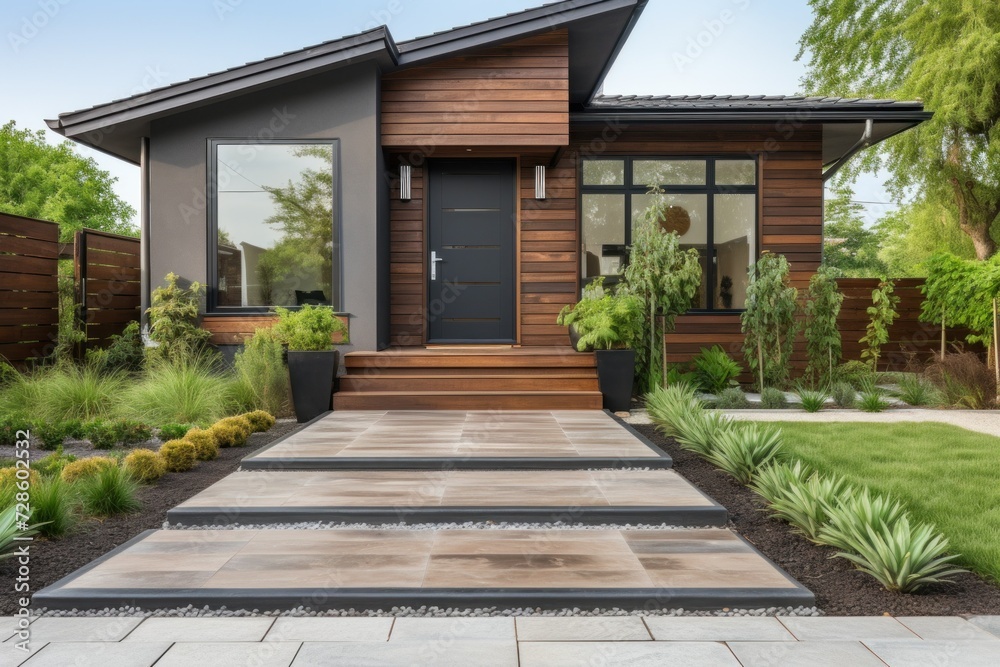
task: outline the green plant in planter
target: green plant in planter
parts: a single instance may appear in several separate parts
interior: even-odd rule
[[[608,294],[596,299],[584,299],[578,305],[584,304],[578,313],[576,308],[568,318],[575,326],[580,337],[577,347],[580,351],[591,349],[607,350],[614,349],[634,349],[641,336],[644,310],[642,300],[634,295],[622,293]]]
[[[306,305],[294,311],[282,308],[277,309],[279,320],[274,327],[275,335],[292,351],[324,351],[333,349],[332,336],[336,333],[342,334],[344,343],[348,342],[348,328],[329,308]]]

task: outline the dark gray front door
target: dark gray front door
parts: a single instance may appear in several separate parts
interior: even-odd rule
[[[429,342],[434,343],[515,343],[514,326],[514,279],[515,163],[509,160],[467,160],[436,160],[430,164],[429,225]]]

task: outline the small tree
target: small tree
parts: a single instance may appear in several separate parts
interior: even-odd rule
[[[165,277],[166,285],[156,288],[151,295],[151,306],[148,310],[150,325],[150,338],[158,345],[150,350],[151,358],[173,361],[183,361],[192,355],[202,352],[211,334],[198,326],[200,299],[205,289],[199,282],[193,282],[186,288],[178,285],[179,276],[171,272]]]
[[[741,327],[745,337],[743,348],[745,358],[750,369],[756,373],[759,390],[769,386],[781,387],[787,384],[790,372],[790,364],[798,322],[798,290],[788,284],[789,265],[784,256],[764,252],[754,266],[750,267],[745,310],[741,317]]]
[[[882,346],[889,342],[889,329],[898,315],[896,308],[900,299],[894,295],[894,282],[885,279],[872,293],[872,305],[867,308],[869,322],[866,328],[866,335],[858,341],[867,346],[861,353],[861,358],[868,360],[873,371],[877,371]]]
[[[804,333],[807,347],[808,365],[805,373],[815,381],[832,381],[834,367],[840,362],[842,351],[842,341],[837,322],[844,296],[839,290],[836,280],[837,271],[824,265],[810,279],[808,295],[809,299],[805,307],[806,322]]]
[[[625,291],[641,298],[646,316],[641,337],[649,345],[639,345],[636,351],[637,371],[641,389],[646,393],[663,385],[662,349],[664,332],[672,330],[675,318],[691,308],[702,280],[702,272],[697,249],[681,250],[679,235],[665,231],[661,225],[669,207],[659,188],[654,187],[651,191],[654,201],[636,220],[633,230],[632,244],[628,266],[624,269]]]

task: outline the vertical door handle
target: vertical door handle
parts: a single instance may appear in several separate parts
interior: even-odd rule
[[[430,269],[430,281],[437,281],[437,263],[444,261],[442,257],[437,257],[436,251],[431,250]]]

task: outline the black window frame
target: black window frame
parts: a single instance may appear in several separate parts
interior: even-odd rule
[[[328,145],[332,147],[332,161],[333,195],[331,225],[334,241],[332,251],[331,298],[333,313],[344,314],[344,294],[342,234],[342,191],[340,181],[340,138],[271,139],[245,138],[212,138],[208,140],[207,153],[207,177],[206,200],[208,267],[206,286],[206,313],[214,316],[258,314],[268,314],[274,312],[275,306],[218,306],[218,247],[217,150],[219,146],[244,145],[262,146],[273,145]],[[282,306],[289,310],[298,310],[301,306]]]
[[[682,161],[687,160],[706,161],[705,185],[658,185],[666,194],[706,194],[708,224],[706,240],[706,282],[710,288],[705,291],[710,297],[714,289],[717,266],[714,250],[714,195],[725,194],[753,194],[755,199],[753,224],[755,260],[759,259],[761,251],[760,208],[760,194],[761,182],[759,156],[743,154],[681,155],[676,154],[624,155],[605,154],[598,156],[580,158],[578,166],[578,198],[577,205],[579,213],[578,229],[581,245],[583,238],[583,196],[587,194],[622,194],[625,198],[625,246],[629,250],[632,239],[632,196],[648,194],[651,186],[633,183],[633,165],[635,161]],[[624,162],[624,185],[588,185],[584,183],[584,163],[597,161]],[[715,183],[717,161],[752,161],[754,165],[754,185],[720,185]],[[715,308],[713,298],[706,298],[707,307],[689,309],[688,314],[742,313],[746,308]],[[580,281],[587,282],[592,279],[581,276]]]

